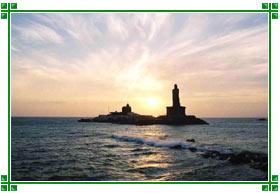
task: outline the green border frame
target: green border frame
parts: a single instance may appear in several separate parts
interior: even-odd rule
[[[278,191],[278,175],[272,175],[271,170],[271,102],[271,32],[272,26],[271,19],[278,19],[278,3],[262,3],[262,9],[258,10],[17,10],[17,3],[1,3],[1,19],[8,19],[8,175],[1,175],[1,191],[17,191],[17,185],[20,184],[262,184],[262,191]],[[269,152],[268,161],[269,165],[268,172],[268,181],[224,181],[220,182],[216,181],[161,181],[157,182],[145,181],[122,181],[118,182],[112,181],[104,182],[106,181],[11,181],[11,123],[11,111],[10,107],[11,103],[10,98],[11,94],[10,75],[11,69],[10,65],[11,47],[10,48],[11,40],[10,36],[11,34],[11,13],[39,13],[56,13],[60,12],[63,13],[67,12],[75,13],[82,12],[80,13],[91,12],[190,12],[194,13],[198,12],[219,13],[268,13],[269,37],[269,105],[269,111],[268,144]]]

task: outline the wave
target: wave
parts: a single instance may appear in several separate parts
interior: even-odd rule
[[[203,147],[197,147],[186,144],[182,142],[174,142],[168,143],[146,140],[145,139],[138,137],[122,136],[116,135],[112,135],[113,138],[118,139],[124,141],[142,143],[140,144],[145,144],[150,146],[161,147],[167,147],[175,149],[188,149],[193,152],[199,151],[204,152],[200,155],[205,158],[209,158],[221,160],[227,160],[232,164],[234,165],[247,164],[252,168],[264,171],[265,172],[269,171],[268,170],[268,155],[263,153],[245,151],[237,152],[233,152],[230,150],[215,150]]]
[[[135,142],[148,145],[150,146],[159,147],[166,147],[176,149],[188,149],[192,151],[202,151],[200,152],[217,151],[215,150],[204,147],[196,147],[185,143],[180,141],[181,142],[160,142],[148,140],[138,137],[125,136],[117,135],[113,134],[112,137],[119,140],[130,142]],[[233,153],[229,150],[221,150],[216,152],[223,154]]]

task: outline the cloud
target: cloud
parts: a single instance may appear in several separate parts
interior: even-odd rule
[[[12,30],[19,34],[19,38],[24,42],[30,43],[55,43],[59,44],[63,42],[63,39],[57,32],[50,28],[46,26],[42,25],[38,23],[32,23],[29,25],[24,27],[22,26],[13,26]]]
[[[263,104],[261,113],[266,116],[267,110],[267,57],[267,14],[242,13],[236,14],[222,13],[218,14],[180,13],[98,13],[72,14],[68,13],[50,14],[12,14],[12,95],[13,113],[19,112],[23,113],[22,106],[28,108],[27,114],[45,113],[36,107],[47,103],[53,108],[47,109],[50,115],[54,109],[55,114],[64,115],[70,115],[69,111],[84,114],[81,108],[86,108],[85,113],[93,112],[97,114],[103,109],[107,109],[106,105],[117,108],[123,102],[134,101],[136,109],[145,111],[140,102],[140,97],[161,97],[162,105],[154,114],[162,114],[165,106],[170,103],[170,89],[175,82],[179,84],[182,100],[202,115],[204,107],[197,105],[197,100],[207,103],[227,102],[230,98],[232,102],[239,105],[253,101]],[[215,111],[216,115],[226,111],[222,108],[220,112]],[[208,109],[209,116],[215,116]],[[52,103],[48,101],[60,101],[60,103]],[[59,111],[55,105],[60,105]],[[255,110],[250,106],[252,112]]]

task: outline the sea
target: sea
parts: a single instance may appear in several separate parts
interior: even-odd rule
[[[260,181],[267,180],[268,172],[253,168],[248,164],[233,164],[226,160],[211,158],[206,158],[202,156],[205,152],[214,150],[223,153],[235,153],[245,151],[268,154],[268,120],[260,121],[256,118],[204,118],[210,125],[188,125],[184,126],[154,125],[142,126],[113,124],[109,123],[79,122],[79,117],[72,118],[52,117],[11,117],[11,177],[13,181]],[[190,151],[190,147],[194,148],[198,151]]]

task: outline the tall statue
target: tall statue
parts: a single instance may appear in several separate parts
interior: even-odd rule
[[[179,94],[179,90],[177,86],[177,83],[176,85],[175,83],[174,88],[172,91],[173,97],[172,95],[173,101],[173,107],[179,107],[180,105]]]

